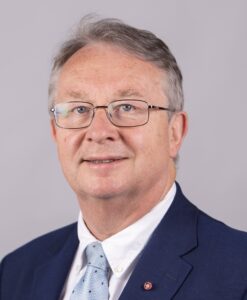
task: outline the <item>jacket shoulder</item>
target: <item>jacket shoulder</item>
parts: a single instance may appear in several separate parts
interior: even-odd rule
[[[46,276],[51,276],[53,270],[62,264],[55,263],[60,259],[65,270],[59,271],[57,275],[60,279],[57,281],[59,285],[63,284],[68,270],[72,260],[78,244],[77,232],[77,228],[76,224],[72,224],[39,237],[24,245],[6,256],[2,261],[0,265],[0,299],[37,299],[31,295],[35,280],[35,274],[38,274],[38,271],[48,265],[52,266],[48,272],[46,272]],[[13,281],[14,285],[15,289],[13,289]]]
[[[211,265],[218,266],[218,270],[224,270],[224,274],[231,274],[232,278],[237,274],[242,274],[242,279],[247,280],[247,255],[246,257],[247,249],[247,233],[230,227],[222,222],[215,219],[209,216],[203,212],[200,212],[198,218],[198,247],[197,252],[199,256],[204,257],[204,261],[207,265],[207,267]]]
[[[244,247],[246,252],[247,242],[247,232],[235,229],[216,219],[212,217],[201,211],[199,211],[198,220],[198,227],[199,235],[201,234],[206,237],[210,240],[217,242],[218,244],[221,243],[225,244],[226,247],[228,245],[227,244],[232,247],[238,248],[240,249]]]
[[[25,244],[7,255],[3,260],[3,261],[7,260],[16,261],[16,260],[24,262],[23,260],[27,259],[30,260],[33,255],[37,260],[37,255],[41,254],[49,254],[49,252],[54,252],[58,251],[68,238],[70,236],[76,233],[76,229],[77,227],[76,223],[74,223],[52,231],[36,238]]]

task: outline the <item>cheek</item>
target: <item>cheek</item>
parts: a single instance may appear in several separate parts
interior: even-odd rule
[[[150,135],[147,142],[147,146],[146,146],[149,153],[147,154],[150,156],[154,164],[156,161],[160,162],[160,165],[167,162],[167,161],[169,157],[169,145],[168,132],[168,128],[165,126],[160,126],[153,129],[151,133],[150,131]]]
[[[63,132],[63,133],[57,136],[57,146],[58,152],[60,159],[65,159],[75,155],[80,147],[83,139],[83,134],[82,136],[81,132],[67,131],[68,132]]]
[[[152,161],[157,159],[162,158],[162,159],[166,157],[168,152],[168,137],[167,128],[164,126],[147,126],[147,124],[144,132],[142,127],[136,128],[135,132],[128,137],[130,137],[128,142],[131,147],[135,153],[136,159],[141,161],[146,164],[152,164]]]

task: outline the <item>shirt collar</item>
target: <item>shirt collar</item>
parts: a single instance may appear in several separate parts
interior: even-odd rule
[[[112,271],[116,277],[120,278],[140,254],[153,232],[167,212],[173,200],[176,193],[176,185],[174,183],[164,198],[144,216],[126,228],[101,242],[103,248]],[[80,252],[83,253],[86,247],[91,243],[97,241],[97,240],[90,232],[84,223],[82,214],[80,211],[78,222],[78,235],[80,243]]]

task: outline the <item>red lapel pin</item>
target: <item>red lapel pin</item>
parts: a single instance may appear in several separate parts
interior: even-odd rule
[[[151,282],[147,281],[148,282],[145,282],[143,286],[144,290],[146,290],[147,291],[152,289],[153,288],[153,284]]]

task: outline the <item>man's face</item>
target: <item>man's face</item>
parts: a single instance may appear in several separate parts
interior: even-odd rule
[[[127,128],[114,126],[107,118],[104,109],[98,109],[90,126],[82,129],[63,129],[55,127],[54,122],[51,122],[53,135],[57,145],[59,157],[63,171],[69,183],[80,199],[87,198],[105,198],[124,197],[128,199],[155,191],[156,187],[167,187],[174,179],[175,173],[173,160],[177,154],[185,129],[185,118],[183,114],[178,115],[169,124],[167,111],[150,111],[149,121],[145,126]],[[62,68],[58,81],[55,99],[55,103],[71,101],[81,101],[90,102],[96,105],[106,105],[113,100],[122,99],[138,99],[145,100],[150,104],[168,107],[168,102],[161,83],[164,78],[164,73],[152,64],[141,60],[132,55],[127,53],[115,46],[103,44],[93,44],[81,49],[72,56]]]

